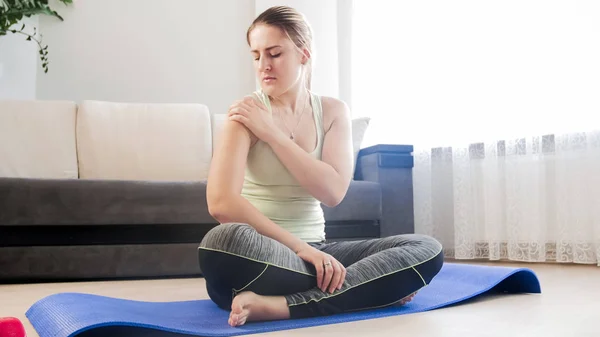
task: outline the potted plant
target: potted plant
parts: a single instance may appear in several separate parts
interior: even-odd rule
[[[65,21],[57,12],[50,7],[48,0],[44,1],[36,0],[0,0],[0,38],[8,33],[19,34],[23,35],[27,41],[34,41],[38,46],[40,58],[42,62],[42,67],[47,74],[48,70],[48,46],[42,44],[42,35],[38,32],[36,27],[33,27],[33,35],[25,31],[26,24],[16,25],[25,17],[30,17],[36,15],[49,15],[57,18],[62,21]],[[57,0],[66,5],[72,4],[73,0]]]

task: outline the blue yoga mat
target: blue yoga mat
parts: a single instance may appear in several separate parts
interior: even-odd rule
[[[408,305],[316,318],[262,322],[251,322],[236,328],[230,327],[227,323],[229,312],[218,308],[211,300],[201,300],[170,302],[152,302],[136,301],[79,293],[61,293],[48,296],[33,304],[25,314],[40,336],[67,337],[81,334],[87,336],[99,331],[98,335],[117,335],[121,333],[133,337],[137,335],[168,336],[179,334],[202,336],[232,336],[301,328],[322,325],[339,323],[427,311],[456,304],[486,293],[541,293],[540,283],[536,275],[531,269],[446,263],[440,272],[429,285],[421,289],[412,301]]]

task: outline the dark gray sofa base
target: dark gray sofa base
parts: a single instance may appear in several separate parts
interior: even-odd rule
[[[65,281],[94,280],[123,278],[166,277],[199,276],[200,272],[197,259],[197,243],[183,243],[181,244],[149,244],[127,245],[89,245],[55,246],[11,247],[0,247],[0,279],[4,283],[19,283],[52,281],[56,282]]]
[[[34,282],[50,280],[86,280],[97,279],[192,276],[200,274],[195,250],[205,234],[218,223],[208,213],[205,196],[206,188],[205,182],[170,182],[28,179],[0,178],[0,282]],[[378,145],[360,150],[356,173],[345,198],[338,206],[331,208],[323,206],[326,222],[326,234],[329,241],[365,239],[413,232],[412,173],[412,146]]]

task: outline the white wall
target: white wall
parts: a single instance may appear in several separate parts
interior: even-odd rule
[[[338,68],[339,74],[338,78],[339,84],[339,98],[347,103],[352,110],[352,101],[351,97],[352,93],[352,71],[352,36],[353,10],[354,0],[342,0],[338,2],[338,11],[337,15],[338,25],[338,34],[337,38],[338,44]]]
[[[33,41],[26,41],[27,36],[20,34],[14,34],[10,33],[0,38],[0,99],[13,99],[26,100],[35,99],[36,95],[36,82],[38,50],[37,44]],[[22,23],[26,24],[25,32],[33,34],[33,28],[38,26],[38,17],[31,18],[25,18],[19,23],[10,28],[21,29]]]
[[[176,2],[153,0],[85,0],[68,7],[57,5],[66,21],[61,22],[49,17],[40,17],[40,25],[50,50],[50,70],[48,74],[39,71],[37,82],[37,99],[66,99],[78,101],[85,99],[106,100],[128,102],[183,102],[207,104],[211,112],[224,113],[232,102],[254,90],[254,82],[251,59],[245,39],[245,33],[254,16],[254,0],[180,0]]]
[[[313,30],[314,38],[313,44],[315,49],[313,52],[315,56],[313,68],[312,85],[312,91],[318,94],[335,97],[339,97],[338,40],[337,41],[338,29],[337,18],[338,8],[337,0],[322,0],[318,1],[308,0],[290,0],[286,1],[264,0],[256,0],[255,16],[256,16],[270,7],[278,5],[287,5],[295,8],[305,15]]]
[[[315,62],[313,72],[313,90],[322,95],[338,97],[350,102],[349,57],[349,19],[352,1],[322,0],[293,0],[281,2],[270,0],[179,0],[175,6],[172,2],[153,0],[85,0],[67,6],[51,1],[66,21],[46,16],[39,16],[39,26],[49,47],[50,72],[45,75],[38,62],[35,44],[6,37],[0,39],[0,62],[4,75],[0,77],[0,98],[57,99],[80,101],[86,99],[132,102],[197,102],[206,104],[213,113],[225,113],[231,102],[256,89],[252,61],[245,38],[246,30],[256,16],[270,6],[285,4],[293,6],[305,14],[315,33]]]

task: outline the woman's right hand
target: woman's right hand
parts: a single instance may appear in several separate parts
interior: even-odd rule
[[[333,293],[337,288],[337,290],[341,289],[345,279],[346,274],[346,270],[343,265],[330,255],[323,252],[307,244],[306,247],[297,252],[297,255],[305,261],[314,265],[317,273],[317,286],[324,292],[328,292]]]

